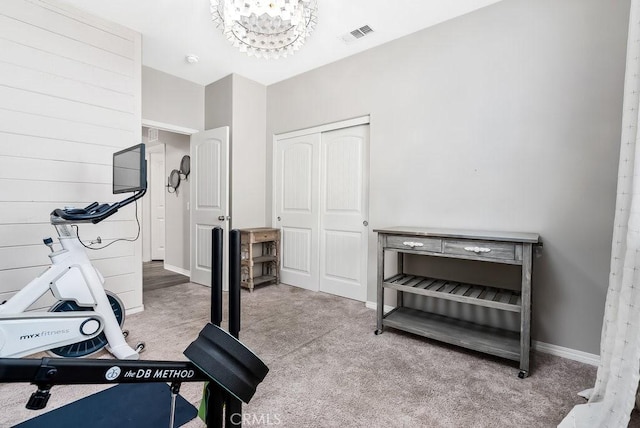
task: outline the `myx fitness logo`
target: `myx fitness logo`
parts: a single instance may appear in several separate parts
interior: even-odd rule
[[[64,334],[67,334],[71,331],[68,329],[63,329],[59,330],[57,330],[43,331],[19,336],[19,340],[24,340],[38,338],[43,338],[48,336]]]

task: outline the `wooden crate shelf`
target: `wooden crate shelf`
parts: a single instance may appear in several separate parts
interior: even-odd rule
[[[260,227],[256,228],[240,229],[241,237],[241,285],[252,292],[256,285],[273,283],[278,284],[280,281],[280,230],[272,228]]]

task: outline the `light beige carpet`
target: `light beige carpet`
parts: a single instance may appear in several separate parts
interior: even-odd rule
[[[391,330],[375,337],[375,311],[365,308],[362,303],[284,285],[271,285],[255,289],[254,293],[242,292],[242,321],[241,340],[265,361],[271,369],[250,404],[243,407],[245,426],[328,427],[555,427],[573,405],[584,402],[575,393],[592,385],[595,378],[595,367],[544,354],[533,354],[531,377],[523,380],[517,378],[517,364]],[[191,284],[182,285],[144,292],[145,311],[127,318],[125,325],[131,332],[129,341],[145,340],[147,347],[142,359],[185,359],[182,352],[209,319],[209,288]],[[0,427],[7,427],[100,390],[105,386],[55,386],[47,410],[35,412],[23,408],[35,386],[2,384],[0,388]],[[197,406],[201,396],[202,385],[184,383],[180,394]],[[630,426],[640,428],[640,419],[635,411]],[[186,427],[203,427],[202,421],[193,420]]]

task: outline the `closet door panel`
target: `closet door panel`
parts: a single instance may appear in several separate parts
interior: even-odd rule
[[[280,140],[276,142],[276,226],[281,229],[282,239],[281,282],[316,291],[318,290],[318,158],[320,139],[319,133],[310,135]]]

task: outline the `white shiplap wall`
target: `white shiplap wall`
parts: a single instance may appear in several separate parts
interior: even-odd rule
[[[111,193],[111,172],[112,152],[141,142],[141,35],[133,31],[48,0],[0,0],[0,301],[5,300],[25,285],[48,265],[48,249],[42,243],[42,237],[55,236],[55,231],[49,223],[49,214],[54,208],[66,206],[85,206],[92,202],[112,202],[121,198]],[[142,309],[141,240],[134,242],[119,242],[103,250],[91,251],[89,255],[106,279],[106,287],[119,295],[129,310]],[[98,225],[80,224],[80,237],[86,242],[99,236],[106,244],[116,238],[134,238],[137,231],[134,206],[130,205]]]

